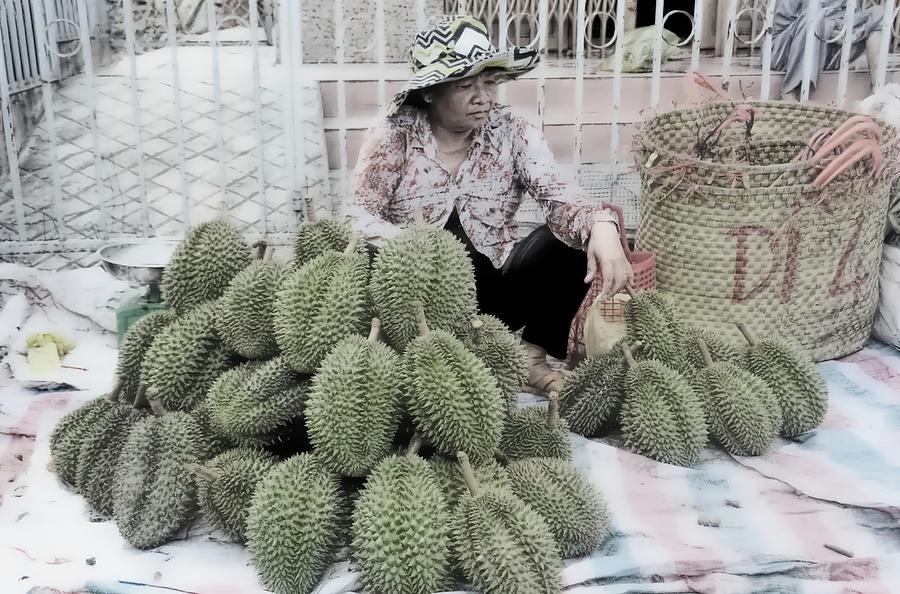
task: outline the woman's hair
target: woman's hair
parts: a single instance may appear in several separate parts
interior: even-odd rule
[[[402,104],[403,105],[409,105],[426,111],[430,105],[425,101],[420,89],[410,90]]]

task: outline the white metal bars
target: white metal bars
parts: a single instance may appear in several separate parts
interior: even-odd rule
[[[64,240],[66,236],[64,228],[61,182],[59,168],[59,141],[56,130],[56,117],[51,80],[54,74],[49,57],[51,53],[58,54],[58,44],[50,42],[48,22],[55,20],[55,13],[43,14],[46,9],[53,10],[53,3],[35,2],[33,5],[38,55],[42,81],[41,87],[43,108],[51,155],[50,168],[50,174],[52,187],[53,217],[55,224],[57,240]]]
[[[9,180],[11,185],[14,203],[16,223],[16,228],[20,241],[27,241],[25,221],[24,203],[18,157],[18,147],[13,126],[13,113],[11,107],[11,98],[6,59],[6,48],[0,43],[0,108],[0,119],[2,119],[7,159],[9,170]],[[7,25],[7,10],[0,10],[0,26]]]

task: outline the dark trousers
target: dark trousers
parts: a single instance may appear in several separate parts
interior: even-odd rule
[[[559,359],[566,359],[569,327],[589,287],[583,280],[586,273],[587,257],[583,251],[574,249],[557,239],[546,225],[539,227],[516,246],[501,269],[496,269],[488,257],[477,251],[464,233],[455,210],[444,227],[459,238],[466,247],[474,265],[479,312],[498,317],[514,331],[524,328],[522,338],[526,341],[544,348],[550,355]]]

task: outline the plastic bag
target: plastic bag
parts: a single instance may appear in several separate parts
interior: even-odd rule
[[[877,339],[896,348],[900,349],[900,248],[893,245],[886,244],[884,248],[880,273],[880,300],[873,327],[873,336]]]
[[[625,32],[623,36],[623,72],[647,72],[652,70],[653,64],[653,57],[656,35],[656,26],[647,26]],[[663,39],[661,57],[663,63],[680,51],[676,44],[680,42],[680,38],[675,33],[663,28]],[[600,61],[600,70],[614,70],[614,54]]]
[[[625,337],[627,331],[625,321],[621,314],[617,315],[608,315],[610,308],[610,301],[626,302],[631,298],[626,294],[620,293],[607,300],[598,298],[594,300],[585,317],[583,336],[585,351],[585,356],[589,357],[601,355],[609,352],[618,341]]]

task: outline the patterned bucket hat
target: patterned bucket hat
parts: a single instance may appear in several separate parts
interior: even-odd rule
[[[406,99],[409,92],[449,80],[454,80],[476,75],[487,68],[498,69],[498,80],[511,80],[535,68],[539,60],[539,51],[526,47],[513,47],[504,51],[498,51],[491,43],[487,29],[483,23],[470,16],[460,16],[449,20],[444,20],[431,29],[418,33],[410,50],[410,63],[412,70],[412,77],[401,91],[397,93],[387,108],[387,116],[396,112]]]

